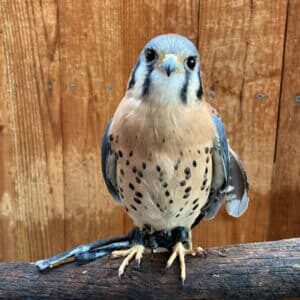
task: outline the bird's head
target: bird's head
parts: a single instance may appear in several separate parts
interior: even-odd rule
[[[163,104],[179,104],[186,105],[191,102],[200,101],[202,94],[202,88],[201,75],[199,61],[199,53],[197,49],[191,41],[184,37],[176,34],[168,34],[164,35],[160,35],[154,38],[147,43],[142,51],[132,72],[128,84],[128,89],[132,94],[133,97],[147,101],[154,101]]]

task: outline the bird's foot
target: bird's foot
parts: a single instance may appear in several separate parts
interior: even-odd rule
[[[140,266],[141,261],[145,248],[143,245],[137,244],[126,250],[117,250],[112,252],[112,257],[114,258],[125,257],[119,268],[118,273],[119,277],[121,277],[123,275],[126,268],[129,264],[129,263],[134,257],[137,262],[138,266]]]
[[[180,277],[183,285],[186,278],[186,272],[185,255],[189,255],[193,256],[198,255],[202,255],[206,256],[206,253],[204,249],[200,247],[198,247],[194,249],[186,249],[183,244],[182,242],[177,242],[173,248],[173,251],[168,260],[166,265],[166,269],[170,268],[173,263],[177,257],[179,258],[180,266]]]

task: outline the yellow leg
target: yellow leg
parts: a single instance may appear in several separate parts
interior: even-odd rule
[[[189,234],[189,245],[188,249],[185,248],[183,244],[179,242],[173,247],[173,251],[168,260],[165,268],[169,268],[173,263],[177,257],[179,258],[180,268],[180,277],[183,284],[186,278],[186,270],[185,259],[185,255],[193,255],[191,256],[200,255],[204,255],[205,257],[205,253],[206,253],[204,249],[200,247],[193,249],[191,235],[191,231]]]
[[[135,245],[129,249],[123,250],[117,250],[112,252],[112,257],[115,258],[121,257],[125,257],[119,268],[118,273],[119,277],[121,277],[123,275],[126,268],[128,266],[130,261],[135,257],[136,261],[137,261],[138,265],[140,265],[143,253],[144,253],[145,247],[141,245]]]

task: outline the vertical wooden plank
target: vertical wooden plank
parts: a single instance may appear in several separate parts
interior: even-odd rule
[[[11,148],[9,136],[9,130],[8,109],[6,99],[7,84],[6,79],[7,78],[6,71],[5,60],[4,37],[3,27],[0,27],[0,67],[1,65],[0,74],[0,261],[9,260],[13,260],[15,257],[15,224],[13,221],[13,190],[10,173],[10,156]]]
[[[8,228],[1,228],[6,232],[2,237],[3,247],[9,246],[2,259],[7,260],[13,259],[32,260],[53,254],[64,247],[63,213],[63,183],[60,116],[59,85],[56,80],[58,72],[58,61],[59,55],[57,47],[57,9],[54,1],[1,1],[0,11],[2,43],[1,59],[5,68],[2,73],[5,77],[1,82],[3,89],[2,93],[1,110],[4,108],[6,128],[5,145],[1,147],[4,158],[1,172],[7,179],[2,179],[0,211],[2,227],[7,213],[9,220]],[[12,188],[11,192],[5,191],[10,184]]]
[[[269,214],[270,197],[277,122],[277,115],[279,96],[287,0],[278,1],[246,0],[233,1],[209,0],[201,0],[200,5],[199,43],[202,56],[205,95],[220,112],[227,129],[231,144],[243,160],[249,177],[251,201],[247,213],[240,219],[234,219],[226,215],[225,211],[217,216],[214,222],[202,222],[196,232],[195,240],[207,246],[218,245],[241,242],[260,241],[266,239]]]
[[[101,177],[100,156],[101,139],[106,125],[122,95],[122,85],[123,79],[119,67],[123,65],[121,58],[122,44],[120,21],[120,5],[118,1],[59,1],[59,22],[61,77],[61,89],[63,132],[64,170],[65,180],[64,186],[65,198],[65,221],[66,247],[122,233],[123,229],[122,209],[116,205],[107,192]]]
[[[296,96],[300,97],[300,35],[300,2],[296,0],[290,0],[288,7],[287,25],[283,75],[279,122],[276,157],[272,189],[272,197],[270,209],[269,239],[277,239],[291,237],[295,237],[300,235],[300,203],[299,199],[300,193],[300,129],[300,98],[297,102]]]

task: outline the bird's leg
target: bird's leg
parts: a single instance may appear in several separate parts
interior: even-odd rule
[[[180,266],[180,277],[183,284],[186,278],[186,274],[185,255],[190,255],[194,256],[197,254],[203,254],[206,252],[200,247],[195,248],[197,249],[193,249],[192,245],[192,241],[191,230],[187,231],[188,230],[182,227],[178,227],[178,238],[176,243],[173,247],[172,249],[172,253],[169,258],[166,265],[166,268],[169,268],[173,263],[177,257],[179,258]],[[186,249],[185,245],[189,245]]]
[[[117,250],[112,252],[112,258],[114,258],[125,257],[119,268],[118,273],[119,277],[121,277],[124,273],[126,268],[134,257],[137,262],[138,266],[140,266],[141,261],[145,248],[143,238],[143,234],[140,230],[136,228],[135,234],[131,242],[132,247],[128,249],[121,250]]]

